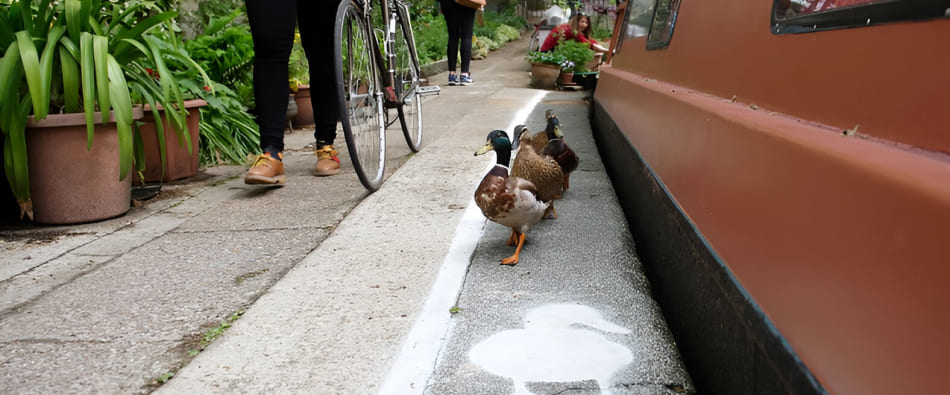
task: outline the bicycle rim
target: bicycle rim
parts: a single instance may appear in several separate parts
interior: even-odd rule
[[[405,139],[412,152],[418,152],[421,147],[423,129],[422,110],[422,98],[416,94],[416,89],[420,83],[420,73],[417,59],[413,50],[414,46],[412,33],[409,27],[408,21],[402,20],[403,13],[397,13],[397,18],[394,51],[395,49],[394,70],[397,92],[402,99],[398,107],[398,115]]]
[[[385,139],[383,115],[383,99],[374,57],[373,42],[358,5],[350,0],[340,3],[337,13],[334,35],[334,56],[340,104],[340,116],[348,151],[355,170],[362,184],[370,191],[376,191],[382,182],[385,162]]]

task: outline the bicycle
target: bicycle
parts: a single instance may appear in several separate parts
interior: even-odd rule
[[[421,97],[440,93],[440,86],[423,86],[426,81],[422,78],[409,17],[408,5],[400,0],[379,0],[380,13],[374,14],[371,0],[344,0],[337,8],[334,36],[334,53],[341,123],[352,163],[361,182],[370,193],[377,190],[382,183],[385,166],[385,129],[398,118],[391,113],[396,112],[406,141],[413,153],[420,150],[423,131]],[[383,29],[374,29],[373,21],[386,22]]]

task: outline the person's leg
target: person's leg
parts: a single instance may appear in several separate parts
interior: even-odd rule
[[[286,115],[289,98],[288,73],[288,62],[293,43],[294,22],[296,18],[294,0],[245,0],[255,49],[254,71],[253,80],[261,147],[263,154],[258,157],[245,176],[245,184],[284,184],[285,178],[282,160],[283,142],[283,134],[286,123]]]
[[[295,0],[246,0],[246,6],[254,44],[255,53],[253,83],[262,150],[276,151],[271,153],[275,154],[283,151],[283,135],[286,124],[286,115],[289,91],[288,82],[288,62],[293,43],[294,27],[296,17]]]
[[[474,25],[474,21],[476,13],[475,9],[464,7],[458,7],[459,11],[458,22],[459,36],[461,40],[461,69],[461,73],[468,75],[470,70],[469,68],[472,55],[472,41]]]
[[[338,93],[335,75],[335,65],[333,61],[333,46],[336,10],[341,0],[325,1],[298,0],[297,4],[299,29],[301,34],[301,43],[305,50],[309,62],[311,95],[315,125],[314,136],[316,143],[315,147],[318,158],[314,173],[323,176],[337,174],[340,167],[339,159],[333,146],[340,114]]]
[[[455,74],[457,69],[460,34],[460,25],[458,9],[463,7],[456,6],[455,3],[447,4],[442,7],[442,12],[446,22],[448,32],[447,59],[447,64],[450,74]]]

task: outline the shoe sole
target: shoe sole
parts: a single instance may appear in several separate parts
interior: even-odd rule
[[[330,176],[335,175],[339,173],[340,169],[334,169],[336,170],[317,171],[313,171],[313,175],[321,177]]]
[[[475,83],[462,83],[459,85],[468,86],[472,85]]]
[[[286,181],[286,177],[283,175],[274,177],[252,176],[246,176],[244,180],[245,184],[252,185],[283,185]]]

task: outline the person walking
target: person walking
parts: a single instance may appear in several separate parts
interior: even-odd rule
[[[440,8],[446,22],[448,33],[447,58],[449,74],[448,79],[448,85],[468,85],[475,84],[470,72],[470,65],[472,54],[472,41],[476,9],[471,8],[460,5],[451,0],[440,0]],[[460,63],[461,74],[456,72],[458,63]],[[461,55],[461,62],[457,60]]]
[[[289,91],[288,65],[294,39],[295,27],[299,27],[301,42],[310,65],[312,104],[315,123],[314,134],[317,160],[313,173],[318,176],[327,176],[339,173],[340,162],[333,144],[339,118],[339,103],[335,78],[327,77],[334,75],[332,38],[335,21],[336,10],[340,0],[326,1],[294,0],[245,0],[255,51],[253,82],[262,153],[257,157],[244,179],[246,184],[283,185],[286,181],[283,163],[284,138]]]

